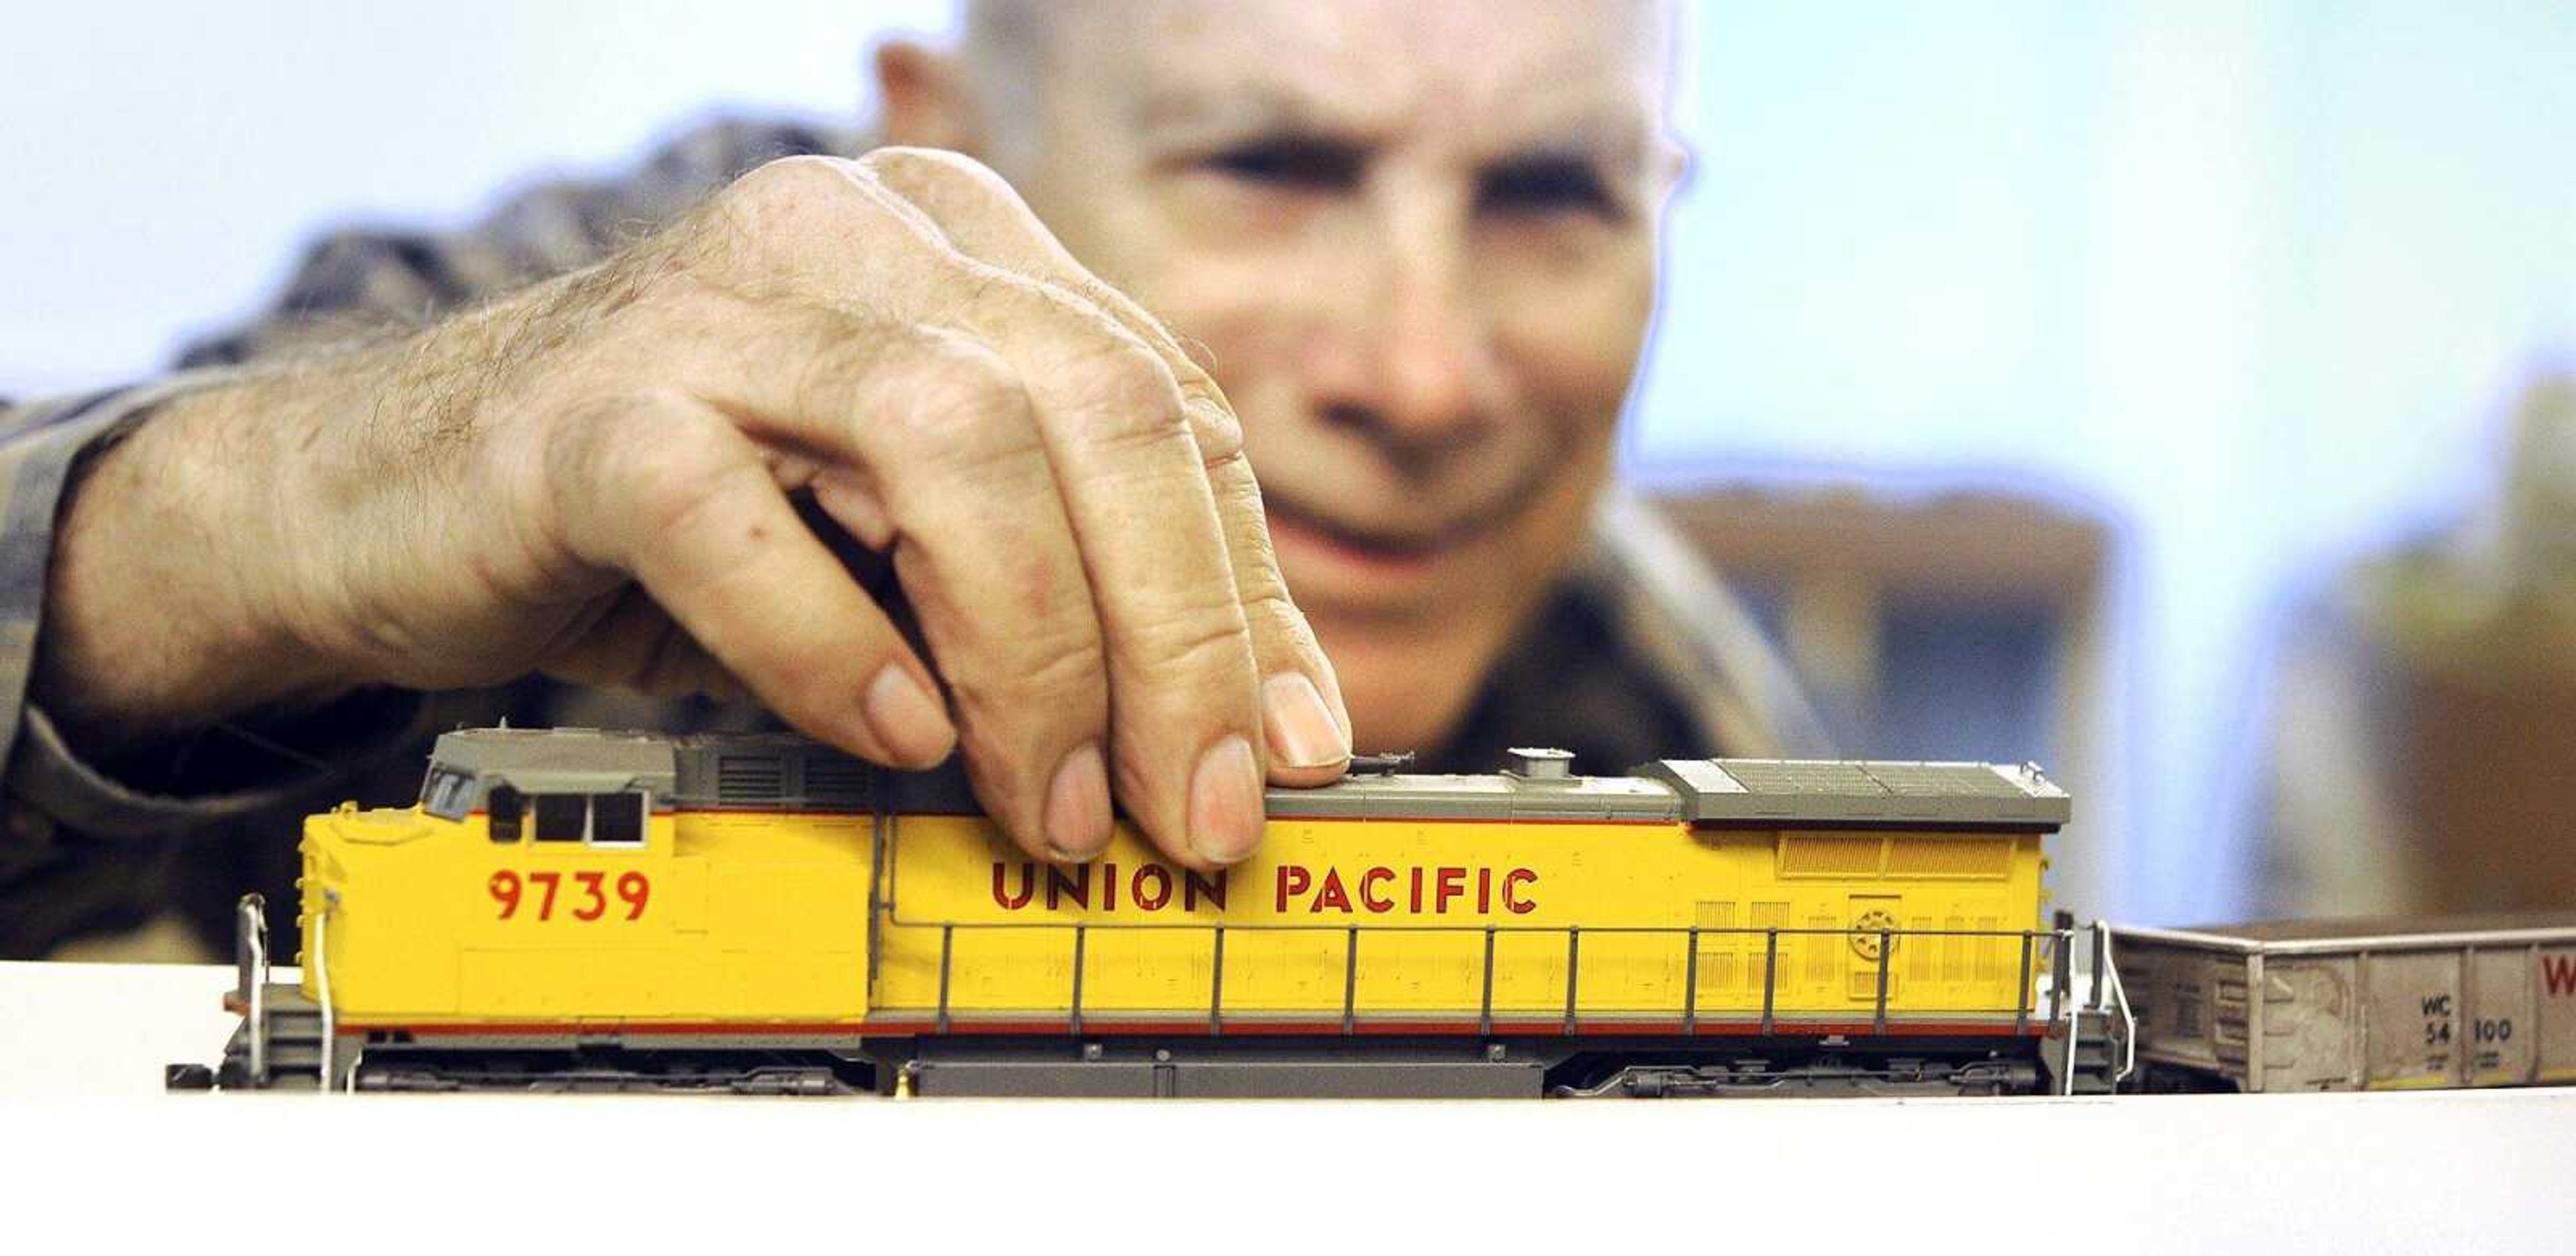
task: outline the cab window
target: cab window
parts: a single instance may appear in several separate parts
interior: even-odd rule
[[[432,768],[424,787],[422,801],[423,809],[427,814],[450,821],[461,821],[471,809],[473,775],[455,768]]]
[[[645,841],[646,796],[639,792],[622,792],[591,795],[592,817],[591,841],[595,846],[641,846]]]
[[[535,840],[541,842],[578,842],[584,839],[587,797],[579,794],[540,794],[535,797]]]
[[[523,826],[524,796],[517,790],[507,785],[497,785],[489,791],[486,803],[491,841],[498,843],[515,843],[521,839]]]

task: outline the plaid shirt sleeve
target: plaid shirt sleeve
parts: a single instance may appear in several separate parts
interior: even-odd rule
[[[778,156],[858,151],[856,133],[810,126],[721,121],[685,130],[622,179],[542,182],[510,198],[485,220],[459,231],[347,230],[328,235],[306,252],[276,303],[257,319],[187,349],[178,374],[132,388],[17,405],[0,400],[0,764],[0,958],[41,954],[62,938],[130,915],[108,901],[148,893],[139,863],[188,835],[232,825],[301,798],[374,756],[408,744],[427,716],[419,694],[365,693],[280,727],[225,727],[204,736],[225,739],[228,753],[200,752],[195,746],[106,764],[83,755],[27,697],[57,519],[84,461],[187,389],[221,386],[243,365],[412,328],[528,283],[587,266],[681,214],[744,170]]]

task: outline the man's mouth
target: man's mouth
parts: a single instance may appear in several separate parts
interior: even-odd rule
[[[1305,539],[1321,542],[1363,558],[1390,563],[1425,562],[1461,537],[1455,528],[1436,532],[1402,532],[1358,527],[1334,520],[1273,496],[1264,505],[1274,531],[1284,527]]]
[[[1265,487],[1264,499],[1274,545],[1293,592],[1303,603],[1311,599],[1352,611],[1404,609],[1408,615],[1428,608],[1419,603],[1434,590],[1436,577],[1474,550],[1515,526],[1523,515],[1546,501],[1550,465],[1536,461],[1525,473],[1476,501],[1443,509],[1417,496],[1402,502],[1401,523],[1360,522],[1329,508],[1311,505],[1275,484]]]
[[[1423,604],[1441,573],[1508,518],[1508,512],[1482,512],[1433,529],[1388,529],[1355,525],[1273,495],[1266,504],[1274,547],[1294,593],[1310,611],[1331,607],[1343,612],[1401,611],[1410,615],[1429,608]]]

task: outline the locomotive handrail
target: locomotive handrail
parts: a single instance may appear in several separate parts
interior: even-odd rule
[[[1346,956],[1342,1020],[1343,1031],[1346,1035],[1355,1031],[1355,1009],[1359,926],[1354,924],[1347,927]]]
[[[1697,1028],[1698,964],[1700,930],[1695,924],[1690,930],[1686,946],[1685,1004],[1683,1018],[1683,1031],[1686,1036],[1696,1036]]]
[[[318,1007],[320,1040],[319,1051],[320,1072],[319,1089],[326,1093],[333,1091],[336,1071],[336,1010],[331,987],[328,956],[327,923],[340,900],[336,890],[324,889],[320,908],[312,914],[309,967],[315,984],[315,1001]]]
[[[1085,952],[1088,924],[1079,923],[1075,925],[1072,965],[1072,997],[1069,1022],[1070,1032],[1079,1035],[1082,1023],[1082,1001]]]
[[[945,1035],[949,1029],[949,1001],[955,924],[941,925],[941,946],[938,983],[938,1005],[936,1021],[938,1032]]]
[[[2093,927],[2097,941],[2096,998],[2099,1003],[2101,985],[2107,978],[2111,1007],[2115,1008],[2123,1027],[2123,1061],[2114,1078],[2115,1083],[2126,1080],[2135,1069],[2138,1036],[2135,1016],[2125,993],[2125,983],[2118,971],[2112,953],[2109,926],[2098,920]]]
[[[1212,1036],[1222,1033],[1222,1004],[1224,957],[1225,923],[1217,922],[1213,930],[1212,950],[1213,954],[1211,967],[1210,1032]]]
[[[1568,926],[1566,930],[1567,938],[1567,976],[1566,980],[1564,1026],[1567,1037],[1575,1035],[1577,1028],[1577,995],[1579,967],[1580,926]]]
[[[1930,938],[2017,939],[2020,952],[2015,974],[2015,1033],[2027,1033],[2034,1008],[2033,960],[2037,943],[2045,937],[2053,946],[2047,1017],[2052,1023],[2070,1012],[2072,929],[1943,929],[1783,927],[1517,925],[1494,923],[1364,925],[1352,923],[1141,922],[1118,925],[1118,931],[1207,932],[1211,938],[1211,974],[1207,1012],[1210,1035],[1223,1034],[1225,939],[1228,933],[1342,933],[1345,942],[1341,1033],[1356,1033],[1361,1015],[1356,1002],[1362,933],[1482,934],[1478,1031],[1492,1033],[1496,944],[1501,935],[1564,935],[1567,943],[1562,1028],[1567,1036],[1579,1032],[1581,939],[1584,934],[1679,936],[1685,947],[1682,1033],[1699,1033],[1699,951],[1709,936],[1764,939],[1760,1033],[1771,1034],[1776,1029],[1781,937],[1876,938],[1871,1032],[1882,1037],[1887,1031],[1895,941]],[[1070,930],[1074,934],[1068,1032],[1081,1032],[1089,921],[945,921],[926,923],[891,921],[889,926],[939,929],[940,947],[935,1025],[942,1034],[952,1027],[951,985],[957,931]],[[2125,996],[2113,972],[2111,994],[2127,1016]]]
[[[1113,927],[1120,933],[1147,931],[1208,932],[1220,927],[1232,932],[1343,932],[1354,929],[1369,933],[1475,933],[1490,929],[1498,933],[1561,934],[1574,927],[1587,934],[1636,934],[1701,935],[1867,936],[1883,931],[1876,928],[1767,926],[1728,927],[1675,925],[1521,925],[1480,923],[1381,925],[1315,923],[1213,922],[1122,922]],[[892,925],[908,929],[936,929],[946,926],[975,931],[1026,930],[1065,930],[1100,927],[1095,920],[1048,920],[980,921],[964,920],[896,921]],[[2011,938],[2054,938],[2071,935],[2074,930],[2035,929],[1897,929],[1883,930],[1901,940],[1920,937]]]
[[[1889,930],[1882,928],[1876,932],[1879,944],[1876,965],[1876,982],[1873,1031],[1877,1036],[1885,1036],[1890,962],[1892,949]],[[2029,941],[2025,938],[2024,945],[2026,950]]]
[[[2060,1069],[2060,1095],[2071,1096],[2075,1093],[2076,1079],[2076,1064],[2079,1056],[2082,1022],[2082,1017],[2077,1011],[2070,1009],[2063,1017],[2066,1024],[2063,1065]]]
[[[1780,931],[1776,926],[1766,929],[1766,943],[1763,990],[1763,999],[1760,1032],[1766,1036],[1773,1032],[1775,1004],[1778,946]]]
[[[2026,1032],[2032,1000],[2032,992],[2029,977],[2032,945],[2030,936],[2025,932],[2021,940],[2021,951],[2015,982],[2017,993],[2016,1032]]]
[[[1492,1032],[1492,1009],[1494,960],[1497,931],[1496,926],[1488,925],[1484,928],[1484,942],[1481,975],[1482,992],[1480,1014],[1480,1033],[1488,1034]]]
[[[245,1009],[248,1068],[254,1086],[268,1081],[267,1052],[269,1033],[265,1006],[266,986],[271,978],[264,896],[254,893],[245,895],[237,902],[236,953],[238,989]]]

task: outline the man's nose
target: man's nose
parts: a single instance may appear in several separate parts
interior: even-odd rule
[[[1457,229],[1399,210],[1385,215],[1376,283],[1361,286],[1373,306],[1348,325],[1351,372],[1333,403],[1346,418],[1363,419],[1394,444],[1431,455],[1472,436],[1492,408],[1485,400],[1495,384],[1496,366],[1470,287]]]
[[[1381,339],[1376,347],[1379,407],[1387,424],[1425,443],[1437,443],[1472,426],[1478,416],[1483,371],[1490,370],[1482,351],[1482,338],[1456,276],[1438,273],[1433,266],[1409,266],[1400,260],[1387,292]]]

